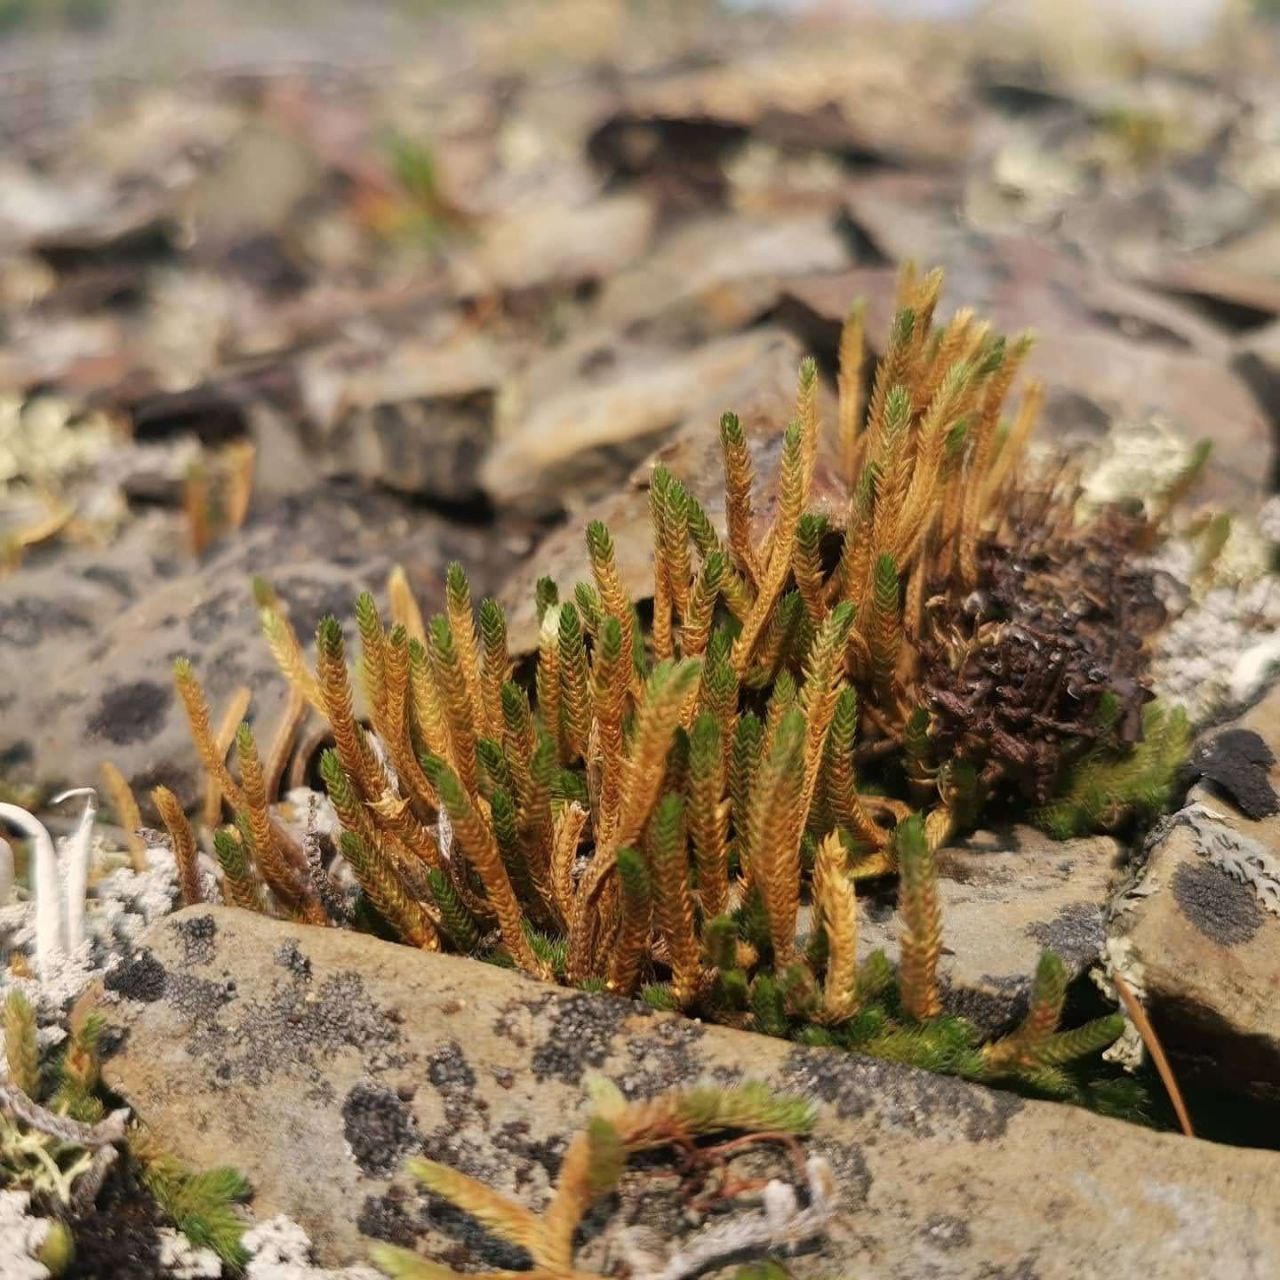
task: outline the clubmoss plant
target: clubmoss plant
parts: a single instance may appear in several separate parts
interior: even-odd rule
[[[672,1146],[683,1152],[686,1174],[711,1167],[724,1156],[714,1147],[694,1145],[713,1134],[732,1132],[742,1135],[728,1145],[739,1150],[744,1139],[791,1141],[812,1129],[815,1111],[807,1100],[776,1095],[759,1083],[732,1088],[701,1087],[629,1103],[610,1082],[597,1078],[592,1086],[594,1113],[566,1150],[553,1196],[541,1217],[466,1174],[430,1160],[412,1159],[407,1166],[422,1186],[470,1215],[493,1235],[528,1252],[533,1262],[532,1276],[601,1280],[595,1274],[574,1268],[575,1236],[589,1209],[616,1190],[630,1156]],[[722,1222],[706,1230],[666,1264],[661,1274],[672,1279],[696,1274],[719,1259],[731,1259],[750,1247],[800,1243],[822,1232],[834,1208],[834,1178],[824,1160],[809,1161],[810,1206],[801,1211],[783,1183],[770,1183],[764,1192],[774,1211],[730,1224]],[[375,1262],[398,1280],[447,1280],[462,1274],[397,1246],[383,1245],[374,1250]],[[487,1272],[489,1276],[525,1273]]]
[[[65,1049],[49,1062],[42,1062],[37,1041],[37,1021],[34,1009],[16,987],[9,991],[2,1014],[7,1078],[0,1082],[0,1175],[7,1186],[44,1193],[65,1205],[82,1205],[93,1200],[124,1136],[126,1112],[115,1112],[108,1116],[98,1094],[98,1042],[104,1022],[93,1014],[68,1038]]]
[[[228,1266],[239,1269],[249,1257],[241,1241],[248,1223],[237,1206],[250,1195],[250,1185],[238,1170],[226,1165],[198,1172],[159,1149],[145,1133],[136,1132],[131,1143],[132,1153],[141,1163],[144,1182],[165,1214],[194,1246],[211,1248]]]
[[[849,496],[840,528],[809,510],[820,444],[817,366],[801,364],[794,417],[783,433],[769,522],[741,422],[730,412],[719,423],[727,494],[723,530],[676,475],[655,466],[649,488],[654,554],[652,622],[646,631],[623,585],[610,530],[596,521],[585,530],[592,575],[566,598],[549,578],[537,582],[539,636],[531,690],[513,680],[502,609],[488,600],[476,612],[463,568],[449,567],[443,614],[424,620],[400,570],[391,576],[389,629],[369,594],[356,603],[359,654],[353,671],[337,619],[320,622],[313,671],[281,603],[267,585],[255,585],[268,645],[295,694],[285,730],[307,704],[326,718],[333,738],[319,769],[342,828],[341,853],[360,888],[359,917],[424,950],[446,945],[548,978],[817,1043],[831,1043],[984,1080],[1004,1078],[1055,1096],[1084,1096],[1063,1065],[1104,1045],[1119,1031],[1114,1018],[1058,1034],[1060,964],[1042,959],[1027,1024],[986,1047],[965,1023],[943,1012],[936,973],[942,934],[933,852],[991,811],[1034,813],[1056,835],[1118,824],[1161,805],[1185,742],[1185,721],[1145,703],[1142,629],[1156,624],[1148,587],[1123,558],[1150,531],[1106,512],[1082,527],[1072,517],[1076,494],[1060,470],[1034,471],[1024,454],[1042,392],[1031,382],[1013,406],[1010,393],[1032,344],[1026,336],[1007,341],[966,310],[935,326],[942,276],[906,270],[884,352],[865,388],[861,309],[855,307],[842,342],[836,451]],[[236,823],[216,838],[228,897],[311,923],[340,920],[310,858],[270,812],[271,790],[247,730],[238,736],[239,779],[227,767],[194,672],[181,662],[176,677],[200,753]],[[897,874],[903,927],[897,975],[883,955],[857,957],[857,882]]]
[[[98,1045],[105,1021],[92,1013],[70,1034],[63,1049],[44,1062],[40,1059],[35,1011],[17,987],[10,989],[3,1010],[3,1045],[8,1077],[0,1082],[0,1182],[7,1186],[39,1192],[74,1210],[91,1205],[121,1150],[140,1163],[146,1183],[169,1218],[194,1244],[211,1246],[223,1260],[237,1267],[246,1259],[240,1240],[245,1224],[234,1205],[248,1193],[247,1183],[237,1171],[225,1168],[194,1172],[165,1154],[139,1125],[128,1126],[125,1109],[106,1114],[100,1091]]]

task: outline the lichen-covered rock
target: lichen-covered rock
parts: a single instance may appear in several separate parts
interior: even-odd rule
[[[472,960],[417,952],[344,931],[304,928],[225,908],[195,907],[156,927],[147,954],[123,965],[103,996],[117,1051],[103,1064],[106,1083],[123,1095],[166,1148],[198,1165],[237,1164],[254,1184],[257,1216],[286,1213],[310,1233],[319,1260],[330,1265],[362,1258],[372,1238],[395,1241],[455,1265],[515,1267],[521,1260],[439,1199],[422,1199],[396,1167],[415,1151],[484,1179],[537,1210],[545,1205],[568,1138],[589,1112],[583,1078],[598,1071],[633,1098],[706,1079],[728,1083],[751,1077],[808,1095],[821,1105],[810,1149],[828,1157],[837,1177],[841,1208],[822,1247],[787,1262],[793,1275],[1120,1277],[1265,1277],[1280,1254],[1280,1156],[1214,1147],[893,1065],[650,1013],[630,1002],[556,989]],[[636,1168],[624,1178],[617,1206],[598,1222],[587,1250],[593,1266],[613,1265],[625,1227],[642,1222],[673,1241],[694,1228],[669,1179]],[[190,949],[182,931],[201,918],[207,947]]]
[[[215,720],[239,685],[252,691],[251,719],[271,733],[288,694],[262,638],[251,588],[252,575],[263,574],[277,590],[304,642],[326,612],[349,620],[356,595],[363,589],[382,590],[392,564],[403,561],[425,610],[440,602],[445,566],[454,557],[466,563],[477,599],[491,589],[496,566],[512,555],[498,538],[427,512],[412,510],[391,496],[333,484],[282,500],[197,564],[182,543],[183,527],[176,519],[160,532],[148,521],[105,550],[67,552],[44,566],[25,567],[0,600],[0,771],[11,783],[34,783],[48,790],[95,783],[103,759],[114,761],[144,800],[151,786],[166,784],[189,806],[198,797],[201,780],[184,713],[170,679],[173,660],[186,654],[207,689]]]
[[[1280,1103],[1280,832],[1274,787],[1280,779],[1273,752],[1280,747],[1280,686],[1229,728],[1209,733],[1192,754],[1192,766],[1202,778],[1188,798],[1189,804],[1153,832],[1140,874],[1116,905],[1109,951],[1144,997],[1159,1036],[1186,1082],[1246,1094],[1264,1102]]]
[[[979,832],[959,844],[939,851],[937,862],[945,949],[939,965],[947,1008],[970,1019],[987,1035],[1000,1034],[1024,1014],[1038,956],[1047,948],[1061,957],[1073,979],[1081,977],[1098,958],[1105,942],[1107,909],[1113,892],[1122,851],[1115,839],[1096,837],[1056,842],[1034,828],[1019,826],[1004,832]],[[860,937],[865,947],[882,947],[893,961],[897,959],[899,924],[895,912],[896,886],[890,886],[881,894],[860,894]]]

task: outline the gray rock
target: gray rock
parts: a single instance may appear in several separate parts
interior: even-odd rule
[[[654,211],[649,201],[632,195],[618,195],[569,206],[559,205],[527,207],[492,218],[481,227],[475,247],[454,260],[449,268],[456,293],[466,296],[527,290],[543,286],[566,288],[601,280],[633,262],[646,251],[653,231]]]
[[[699,341],[749,325],[775,306],[787,280],[820,272],[839,272],[848,265],[848,256],[834,217],[813,214],[767,219],[734,213],[702,217],[673,230],[644,260],[613,276],[602,288],[598,309],[601,323],[672,341]]]
[[[412,511],[390,496],[331,485],[283,500],[196,564],[185,547],[183,523],[173,516],[140,522],[107,550],[66,552],[43,566],[26,566],[0,599],[0,668],[21,677],[0,682],[0,768],[8,780],[54,789],[95,782],[103,759],[114,761],[144,801],[151,786],[168,784],[186,804],[194,803],[203,785],[184,713],[172,685],[172,662],[188,655],[208,693],[215,720],[236,688],[247,684],[254,695],[250,715],[264,738],[273,730],[288,693],[262,638],[251,590],[252,575],[262,574],[276,587],[305,643],[323,614],[333,612],[349,626],[355,597],[362,589],[382,590],[392,564],[404,562],[424,611],[440,606],[445,566],[456,557],[468,567],[477,599],[493,588],[496,568],[510,554],[489,531],[458,526],[430,513]]]
[[[106,1083],[124,1096],[166,1149],[199,1165],[235,1163],[251,1178],[257,1217],[286,1212],[310,1232],[320,1260],[329,1264],[364,1257],[371,1235],[406,1243],[453,1265],[512,1266],[514,1258],[437,1199],[425,1203],[396,1170],[406,1155],[419,1151],[487,1181],[538,1211],[544,1206],[567,1139],[588,1113],[583,1077],[599,1071],[633,1098],[707,1078],[728,1083],[750,1076],[819,1102],[818,1129],[806,1145],[830,1159],[841,1203],[827,1242],[787,1263],[797,1278],[840,1275],[965,1278],[1032,1275],[1048,1280],[1086,1275],[1243,1278],[1271,1276],[1280,1248],[1280,1156],[1201,1143],[891,1065],[651,1013],[612,998],[564,991],[467,959],[417,952],[349,932],[301,928],[229,909],[196,907],[155,928],[143,971],[136,960],[109,979],[105,1010],[124,1043],[104,1065]],[[593,1266],[613,1250],[623,1227],[641,1221],[672,1242],[691,1230],[668,1178],[625,1177],[620,1198],[585,1253]],[[212,945],[195,954],[182,935],[197,916]]]
[[[507,364],[492,343],[476,339],[445,345],[401,341],[378,353],[344,351],[340,346],[307,361],[305,377],[316,445],[328,474],[357,476],[438,504],[463,505],[480,497],[479,466],[495,431],[495,408]]]
[[[640,460],[680,427],[694,428],[719,447],[716,426],[721,413],[773,392],[792,397],[803,350],[790,336],[770,327],[711,341],[691,351],[630,341],[616,334],[593,336],[535,362],[506,392],[509,399],[497,439],[480,472],[486,493],[505,509],[512,504],[538,510],[579,507],[617,488]]]

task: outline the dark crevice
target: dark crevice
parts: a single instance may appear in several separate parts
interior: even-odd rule
[[[893,260],[881,247],[870,232],[846,209],[842,209],[836,218],[835,229],[855,265],[870,267],[888,267],[893,265]]]
[[[1211,321],[1234,333],[1245,334],[1261,328],[1276,318],[1276,312],[1270,308],[1221,297],[1191,289],[1164,288],[1160,291],[1174,299],[1187,305]]]

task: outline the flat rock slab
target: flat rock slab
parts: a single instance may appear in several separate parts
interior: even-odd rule
[[[718,446],[717,422],[724,410],[764,401],[782,401],[783,413],[791,412],[803,349],[788,333],[765,327],[711,341],[691,351],[628,341],[619,335],[601,332],[534,361],[503,393],[507,403],[496,441],[483,462],[479,476],[490,498],[503,510],[515,505],[537,511],[586,506],[590,500],[613,493],[635,466],[676,429],[696,430]]]
[[[172,1152],[198,1164],[235,1163],[250,1177],[259,1218],[283,1211],[305,1226],[327,1262],[363,1257],[371,1234],[417,1245],[425,1255],[472,1267],[514,1265],[465,1219],[404,1189],[398,1166],[413,1151],[451,1163],[541,1209],[569,1135],[587,1115],[584,1076],[599,1071],[634,1098],[704,1079],[760,1078],[820,1102],[819,1124],[809,1146],[830,1158],[839,1186],[841,1209],[824,1246],[787,1262],[795,1277],[1133,1277],[1262,1279],[1280,1267],[1280,1155],[1213,1146],[839,1052],[812,1049],[643,1010],[633,1003],[558,989],[467,959],[422,953],[345,931],[299,927],[226,908],[193,907],[155,927],[148,946],[107,980],[105,1011],[122,1044],[104,1063],[104,1076]],[[673,1238],[688,1230],[668,1177],[635,1169],[625,1176],[617,1208],[590,1241],[591,1266],[613,1266],[606,1253],[621,1222],[643,1222]]]
[[[1004,832],[981,832],[938,853],[939,889],[942,908],[944,953],[939,968],[945,986],[944,1001],[950,1010],[967,1017],[988,1036],[1001,1033],[1025,1013],[1034,970],[1040,954],[1048,948],[1061,956],[1073,978],[1081,976],[1098,958],[1105,942],[1107,913],[1122,854],[1119,844],[1107,836],[1056,842],[1034,828],[1019,826]],[[894,907],[896,888],[890,888],[885,896],[860,895],[860,937],[863,948],[882,948],[896,962],[899,928]]]

